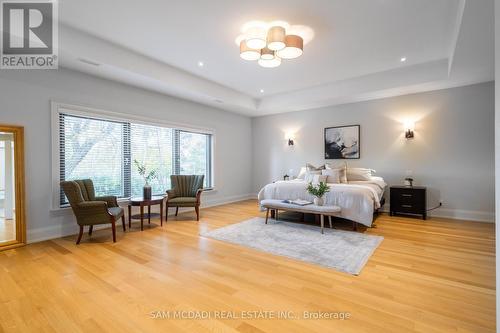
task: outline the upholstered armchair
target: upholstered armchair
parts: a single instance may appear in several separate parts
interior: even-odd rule
[[[171,175],[171,181],[172,189],[167,191],[166,210],[166,222],[168,219],[168,207],[176,207],[176,211],[175,215],[177,216],[179,207],[194,207],[197,215],[197,221],[199,221],[199,208],[201,201],[201,194],[203,190],[204,175]]]
[[[80,228],[78,238],[75,244],[79,244],[81,240],[84,226],[89,226],[89,237],[92,233],[94,225],[105,224],[111,223],[112,227],[113,242],[116,242],[116,233],[115,222],[121,217],[122,221],[123,231],[125,231],[125,223],[124,212],[122,208],[118,206],[117,200],[115,196],[106,196],[96,197],[92,180],[88,179],[83,180],[63,181],[60,184],[68,200],[75,215]]]

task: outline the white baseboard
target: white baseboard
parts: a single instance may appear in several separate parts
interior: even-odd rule
[[[437,217],[476,222],[495,223],[495,212],[478,211],[464,210],[453,209],[439,208],[435,210],[427,213],[431,217]],[[389,213],[389,209],[383,209],[382,212]]]
[[[34,243],[46,240],[64,237],[77,234],[79,229],[77,224],[73,222],[69,223],[65,223],[38,228],[28,228],[27,233],[27,237],[28,243]],[[256,198],[255,194],[244,194],[240,195],[230,196],[211,200],[208,198],[202,202],[202,208],[206,208],[230,203],[245,200]],[[94,227],[94,230],[109,228],[111,225],[100,225]],[[68,210],[63,213],[58,213],[69,216],[72,216],[72,212]],[[181,209],[181,212],[185,210],[194,210],[191,208],[189,209]]]
[[[226,204],[245,200],[254,199],[256,198],[256,194],[250,193],[248,194],[238,195],[226,197],[214,200],[206,199],[202,202],[202,208],[205,207],[211,207]]]

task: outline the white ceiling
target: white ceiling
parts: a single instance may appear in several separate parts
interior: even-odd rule
[[[290,111],[397,94],[491,80],[493,76],[493,0],[316,0],[312,1],[288,0],[263,1],[207,0],[161,1],[62,0],[59,17],[62,23],[60,34],[61,62],[63,66],[252,116]],[[280,67],[271,69],[262,68],[255,63],[241,60],[234,40],[244,22],[257,19],[268,21],[276,19],[286,20],[290,23],[307,25],[315,29],[315,37],[304,49],[304,55],[300,58],[283,62]],[[82,58],[101,64],[97,67],[77,61]],[[406,62],[399,62],[404,55]],[[198,66],[199,61],[204,63],[203,67]]]

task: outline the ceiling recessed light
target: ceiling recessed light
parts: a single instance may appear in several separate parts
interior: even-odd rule
[[[198,61],[198,67],[203,67],[204,65],[205,64],[201,61]]]
[[[260,93],[264,93],[264,89],[260,89]]]
[[[404,62],[408,59],[406,57],[402,57],[400,60],[402,62]]]

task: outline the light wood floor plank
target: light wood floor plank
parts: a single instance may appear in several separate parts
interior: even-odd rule
[[[126,233],[118,232],[118,243],[112,244],[110,229],[94,231],[92,238],[85,234],[80,245],[76,246],[74,236],[34,244],[0,253],[0,332],[275,332],[495,332],[495,241],[493,224],[438,219],[422,220],[382,215],[377,218],[375,228],[363,229],[364,233],[385,236],[384,240],[358,277],[326,268],[199,236],[201,231],[214,229],[262,215],[254,199],[202,210],[200,223],[190,211],[171,218],[162,228],[156,219],[141,232],[136,222]],[[215,318],[204,320],[152,318],[163,311],[213,311],[236,311],[292,311],[300,316],[303,311],[350,312],[350,320]],[[349,228],[349,223],[334,223],[339,228]]]

